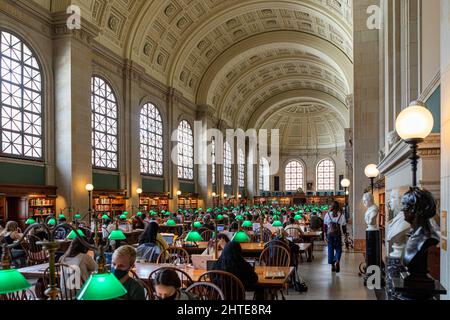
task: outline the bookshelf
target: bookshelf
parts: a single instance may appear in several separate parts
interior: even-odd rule
[[[113,213],[117,216],[121,214],[126,211],[127,203],[127,199],[126,192],[121,191],[113,192],[104,192],[100,191],[94,191],[93,196],[94,212],[99,215],[107,214],[112,217]]]
[[[35,216],[41,216],[46,217],[53,213],[53,215],[56,211],[56,196],[48,195],[30,195],[28,200],[29,214],[33,214]]]
[[[153,210],[155,211],[168,210],[169,206],[169,200],[168,196],[164,195],[150,194],[145,194],[140,196],[140,202],[139,206],[141,211],[145,211],[147,212]]]
[[[7,221],[6,208],[6,194],[0,194],[0,224],[3,228],[4,227]]]
[[[197,209],[198,207],[198,195],[182,195],[178,197],[178,208],[183,209]]]

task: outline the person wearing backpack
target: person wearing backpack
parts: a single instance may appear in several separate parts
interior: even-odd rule
[[[335,201],[330,211],[325,215],[324,222],[324,234],[326,235],[328,244],[328,262],[332,267],[332,272],[340,273],[340,263],[342,252],[342,235],[346,233],[346,222],[345,215],[340,212],[340,208],[339,203]]]

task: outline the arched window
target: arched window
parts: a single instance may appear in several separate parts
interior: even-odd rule
[[[335,189],[335,166],[333,161],[329,159],[325,159],[325,160],[320,161],[317,167],[317,191],[334,191]]]
[[[194,153],[193,136],[193,132],[190,124],[184,120],[179,123],[178,129],[178,178],[185,180],[194,180]]]
[[[212,184],[216,184],[216,148],[215,139],[216,138],[212,137],[211,144],[211,174]]]
[[[93,77],[91,81],[91,97],[92,119],[92,163],[94,167],[109,169],[118,169],[118,112],[117,101],[112,89],[109,84],[105,82],[102,78],[97,77]]]
[[[13,35],[4,31],[0,31],[0,82],[1,140],[1,155],[34,159],[43,159],[43,136],[42,81],[41,70],[37,60],[29,47],[19,39]]]
[[[242,149],[239,149],[238,154],[238,186],[241,188],[245,187],[245,158],[244,153]]]
[[[150,175],[159,176],[163,176],[163,128],[162,119],[159,110],[152,104],[148,103],[142,107],[140,117],[140,133],[141,149],[140,153],[141,173]]]
[[[270,191],[270,182],[269,184],[270,178],[270,169],[268,160],[266,158],[262,158],[260,159],[259,168],[259,186],[261,191]]]
[[[296,161],[292,161],[287,164],[285,171],[285,181],[286,191],[296,191],[300,188],[304,189],[304,168],[302,164],[300,162]]]
[[[224,185],[229,186],[233,185],[232,184],[232,154],[230,144],[226,141],[224,144],[224,161],[223,165],[224,175]]]

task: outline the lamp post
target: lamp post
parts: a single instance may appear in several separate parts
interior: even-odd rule
[[[344,189],[345,197],[345,213],[347,219],[348,198],[348,188],[349,188],[351,183],[349,179],[344,179],[341,181],[341,185]]]
[[[365,169],[365,176],[371,180],[371,189],[373,195],[374,193],[374,179],[379,176],[379,171],[376,164],[369,164]]]
[[[142,188],[138,188],[137,187],[136,192],[138,195],[138,210],[141,211],[141,195],[143,192]]]
[[[418,144],[424,141],[424,139],[430,135],[434,125],[434,121],[432,113],[427,109],[425,103],[418,101],[414,101],[398,115],[396,122],[396,130],[398,134],[402,139],[405,142],[411,146],[412,155],[410,157],[412,169],[412,186],[417,187],[417,163],[420,158],[417,153]]]
[[[89,205],[88,210],[89,221],[89,225],[91,228],[92,220],[92,191],[94,190],[94,186],[91,184],[87,184],[85,187],[86,191],[88,191],[88,201]]]

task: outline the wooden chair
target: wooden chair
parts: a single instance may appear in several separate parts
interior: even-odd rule
[[[195,295],[200,299],[198,300],[207,301],[212,301],[225,300],[225,297],[221,289],[216,285],[212,283],[208,282],[197,282],[185,290]]]
[[[56,263],[55,266],[55,275],[56,285],[61,291],[59,296],[59,300],[75,300],[77,292],[81,287],[84,284],[79,282],[80,288],[76,288],[76,280],[77,270],[71,266],[66,264]],[[50,282],[49,267],[44,272],[43,283],[45,288],[47,288]],[[61,286],[61,282],[65,284],[64,286]],[[70,285],[73,285],[72,289]]]
[[[210,230],[206,230],[201,233],[201,236],[205,242],[208,241],[210,241],[213,237],[214,239],[214,231]]]
[[[170,247],[170,248],[163,250],[157,259],[157,264],[175,264],[173,265],[188,264],[190,260],[190,258],[189,253],[184,249],[179,247]]]
[[[144,288],[145,296],[146,300],[155,300],[155,295],[154,297],[153,291],[149,284],[145,281],[139,278],[137,274],[132,270],[130,270],[129,274],[131,278],[132,278],[136,281]]]
[[[21,243],[21,245],[26,254],[27,258],[27,263],[29,266],[41,264],[48,262],[48,255],[47,251],[43,249],[42,245],[38,245],[37,242],[42,241],[40,238],[34,235],[28,235]]]
[[[245,300],[246,295],[245,292],[245,288],[239,278],[232,274],[228,272],[216,270],[212,270],[205,273],[200,276],[198,280],[200,282],[211,282],[217,285],[222,291],[227,301]]]
[[[264,266],[279,267],[289,267],[291,260],[291,255],[290,250],[286,249],[286,244],[280,241],[276,240],[266,244],[265,248],[262,252],[259,259],[260,265]],[[285,300],[284,293],[283,294],[283,287],[280,291],[283,300]],[[274,291],[272,294],[275,299],[277,299],[277,295]],[[284,289],[288,292],[288,288],[284,286]]]
[[[155,270],[150,273],[147,283],[150,290],[150,295],[154,300],[156,296],[155,292],[154,283],[154,281],[157,273],[165,269],[170,269],[176,272],[181,280],[182,288],[186,289],[187,288],[193,284],[194,282],[190,276],[184,271],[174,267],[162,267],[160,268]]]
[[[37,300],[36,296],[32,290],[28,289],[23,291],[13,293],[5,294],[0,295],[0,301],[24,301]]]
[[[263,242],[266,243],[272,240],[272,231],[267,228],[263,227]],[[259,239],[261,238],[260,234],[260,230],[259,228],[254,231],[255,232],[254,237],[254,242],[258,242],[262,241]]]

